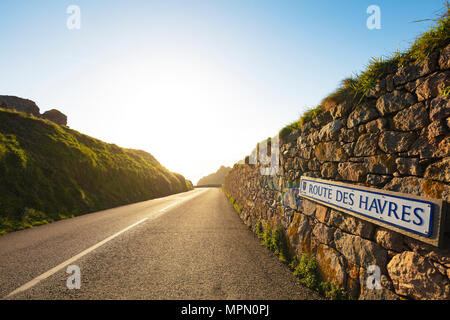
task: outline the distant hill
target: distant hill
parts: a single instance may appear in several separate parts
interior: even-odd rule
[[[225,175],[232,169],[229,167],[221,166],[218,170],[218,171],[202,178],[198,181],[197,186],[212,185],[221,185],[224,183],[224,179]]]
[[[0,108],[0,234],[41,224],[56,220],[181,192],[192,189],[192,183],[179,174],[171,172],[165,168],[149,153],[142,151],[122,148],[115,145],[106,143],[50,121],[28,114]]]

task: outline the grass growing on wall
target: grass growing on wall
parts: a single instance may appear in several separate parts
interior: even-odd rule
[[[400,68],[414,62],[422,62],[428,58],[431,54],[440,50],[447,46],[450,42],[450,6],[448,1],[446,1],[444,12],[438,19],[424,19],[434,21],[436,24],[427,31],[423,33],[418,37],[415,40],[409,49],[402,54],[398,54],[399,58]]]
[[[52,122],[9,110],[0,109],[0,234],[22,229],[82,214],[163,196],[192,189],[192,184],[181,175],[168,171],[150,154],[143,151],[121,148],[113,144],[109,144],[82,134],[74,130],[57,125]]]
[[[299,120],[297,120],[288,125],[281,129],[282,130],[278,133],[281,137],[285,137],[290,134],[293,130],[301,128],[303,124],[304,124],[310,121],[319,115],[323,110],[322,106],[320,104],[318,107],[312,108],[309,109],[300,116]]]
[[[374,87],[377,81],[387,74],[395,72],[399,68],[405,67],[412,64],[421,64],[432,54],[441,50],[450,44],[450,4],[446,2],[443,14],[436,19],[425,19],[434,21],[435,25],[431,26],[429,30],[421,34],[414,40],[409,49],[403,52],[396,52],[391,55],[386,57],[372,58],[362,72],[352,77],[343,80],[337,89],[329,95],[323,99],[319,106],[306,111],[299,119],[289,124],[280,130],[279,134],[283,138],[287,136],[294,130],[299,128],[305,123],[311,120],[323,111],[327,111],[321,106],[328,106],[342,103],[345,99],[353,98],[355,103],[360,103],[366,96],[369,90]]]

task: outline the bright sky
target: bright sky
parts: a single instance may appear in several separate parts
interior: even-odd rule
[[[129,0],[125,1],[77,0],[0,0],[0,94],[14,95],[34,100],[43,112],[54,107],[68,115],[70,127],[96,138],[125,147],[145,150],[151,153],[168,169],[182,174],[196,183],[201,177],[216,171],[222,164],[230,166],[251,152],[257,142],[274,135],[285,125],[297,119],[306,108],[318,104],[323,97],[334,90],[341,80],[361,70],[371,57],[378,57],[408,46],[417,34],[427,29],[431,22],[412,22],[419,19],[434,18],[443,5],[443,0],[327,0],[301,1],[229,0],[215,1]],[[381,29],[369,30],[365,23],[370,16],[366,11],[370,5],[379,5],[381,12]],[[80,8],[80,29],[67,29],[67,19],[72,15],[65,12],[71,4]]]

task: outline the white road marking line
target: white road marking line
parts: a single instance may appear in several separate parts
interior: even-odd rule
[[[176,202],[170,205],[165,207],[166,208],[161,209],[160,212],[163,212],[169,208],[174,206],[180,203],[182,201],[177,201],[179,202]]]
[[[62,263],[42,274],[28,282],[11,292],[4,298],[8,298],[19,293],[27,290],[34,286],[43,280],[49,277],[72,263],[106,243],[110,241],[115,238],[121,234],[142,223],[149,219],[149,217],[146,217],[133,224],[109,237],[94,245],[85,250]],[[195,194],[184,198],[158,211],[160,214],[169,208],[187,200],[191,199],[205,192],[207,190],[203,190]]]
[[[41,281],[49,277],[72,263],[106,243],[115,238],[121,234],[149,219],[150,218],[145,218],[133,224],[111,236],[107,238],[85,250],[62,263],[42,274],[18,288],[13,291],[4,298],[10,297],[16,294],[27,290],[34,286]]]

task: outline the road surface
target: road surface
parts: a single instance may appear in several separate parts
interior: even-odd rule
[[[260,245],[259,241],[240,219],[219,188],[196,189],[196,190],[85,215],[5,235],[0,237],[0,297],[7,299],[321,299],[317,294],[298,284],[291,272],[270,252]],[[67,289],[67,279],[76,273],[67,273],[67,268],[74,265],[80,269],[80,289]]]

